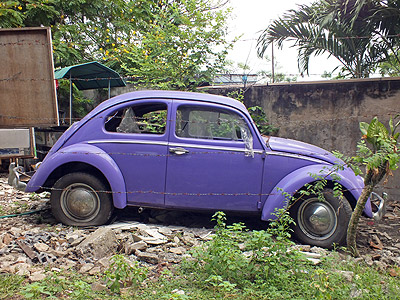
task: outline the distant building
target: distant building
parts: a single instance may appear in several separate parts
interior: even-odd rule
[[[224,85],[239,84],[243,85],[250,84],[254,84],[258,81],[259,77],[257,74],[220,74],[215,77],[213,84],[216,85]]]

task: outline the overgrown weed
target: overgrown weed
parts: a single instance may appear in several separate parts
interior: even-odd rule
[[[112,263],[105,273],[95,276],[84,275],[69,271],[58,273],[52,272],[42,281],[24,285],[24,277],[13,275],[0,275],[0,298],[7,299],[18,293],[26,299],[105,299],[112,300],[137,299],[141,300],[176,299],[182,300],[197,299],[306,299],[400,299],[400,269],[395,267],[391,272],[370,267],[334,250],[324,257],[318,265],[313,265],[299,252],[293,249],[293,243],[287,239],[291,232],[278,233],[279,223],[271,230],[248,231],[242,222],[228,225],[225,214],[219,211],[213,216],[216,232],[212,239],[191,250],[191,257],[175,267],[164,266],[163,270],[157,269],[157,276],[149,269],[143,267],[122,255],[117,255],[112,258]],[[102,291],[92,291],[91,284],[99,281],[109,287]],[[291,221],[284,218],[280,218],[282,223]]]

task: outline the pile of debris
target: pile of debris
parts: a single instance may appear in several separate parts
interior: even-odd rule
[[[49,228],[35,226],[28,224],[17,227],[5,228],[3,223],[0,238],[0,273],[6,272],[29,276],[32,281],[39,280],[44,276],[44,267],[48,266],[55,270],[69,269],[73,268],[82,273],[94,274],[102,272],[109,266],[111,256],[117,253],[123,253],[129,256],[135,256],[134,260],[153,265],[164,264],[175,264],[180,262],[190,248],[197,245],[202,241],[211,239],[213,230],[201,228],[188,228],[180,226],[166,226],[148,225],[133,221],[128,221],[100,227],[96,230],[80,229],[64,226],[60,224]]]
[[[0,216],[16,214],[19,209],[41,211],[36,214],[2,218],[0,225],[0,273],[12,273],[28,276],[31,281],[41,280],[46,277],[46,270],[57,271],[73,269],[81,273],[93,275],[103,273],[111,264],[110,258],[117,253],[124,253],[131,261],[137,261],[156,271],[159,266],[169,266],[180,263],[184,257],[190,257],[189,250],[203,242],[212,239],[214,232],[209,221],[209,216],[164,211],[155,215],[145,217],[146,224],[140,220],[143,216],[128,214],[128,218],[122,214],[117,222],[105,226],[88,228],[76,228],[56,223],[50,214],[48,194],[44,193],[39,195],[31,196],[15,190],[8,186],[4,175],[0,180]],[[363,256],[360,260],[364,260],[367,264],[385,269],[392,265],[400,265],[400,225],[399,221],[400,211],[398,206],[392,205],[384,222],[376,223],[368,219],[362,219],[359,247]],[[294,247],[304,252],[305,256],[314,263],[319,263],[321,257],[329,255],[328,251],[320,248],[300,245]],[[397,222],[392,223],[395,217]]]

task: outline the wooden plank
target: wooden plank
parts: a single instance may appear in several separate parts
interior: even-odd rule
[[[25,127],[34,127],[58,125],[58,112],[54,74],[54,69],[50,28],[26,28],[0,29],[0,63],[1,67],[0,80],[0,128]]]
[[[26,245],[23,241],[19,240],[16,240],[16,242],[18,245],[31,260],[35,260],[37,257],[36,253],[32,250],[30,246]]]

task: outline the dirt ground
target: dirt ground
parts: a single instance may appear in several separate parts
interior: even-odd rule
[[[380,257],[383,250],[390,254],[388,255],[400,256],[400,201],[395,201],[398,199],[389,199],[386,216],[379,222],[363,217],[360,222],[357,242],[359,251],[363,256],[368,255],[377,261]],[[51,214],[49,204],[44,195],[40,196],[23,193],[11,188],[6,184],[7,178],[5,173],[0,173],[0,216],[34,210],[41,210],[40,212],[29,215],[10,218],[2,218],[0,222],[1,229],[16,227],[26,224],[35,224],[39,227],[55,225],[56,221]],[[210,221],[211,217],[211,213],[174,212],[146,211],[142,214],[138,214],[136,209],[128,208],[116,213],[112,221],[120,220],[137,221],[145,223],[164,225],[177,225],[195,228],[211,228],[215,225]],[[249,229],[265,229],[266,225],[264,222],[260,222],[256,216],[228,216],[228,222],[244,222]]]

